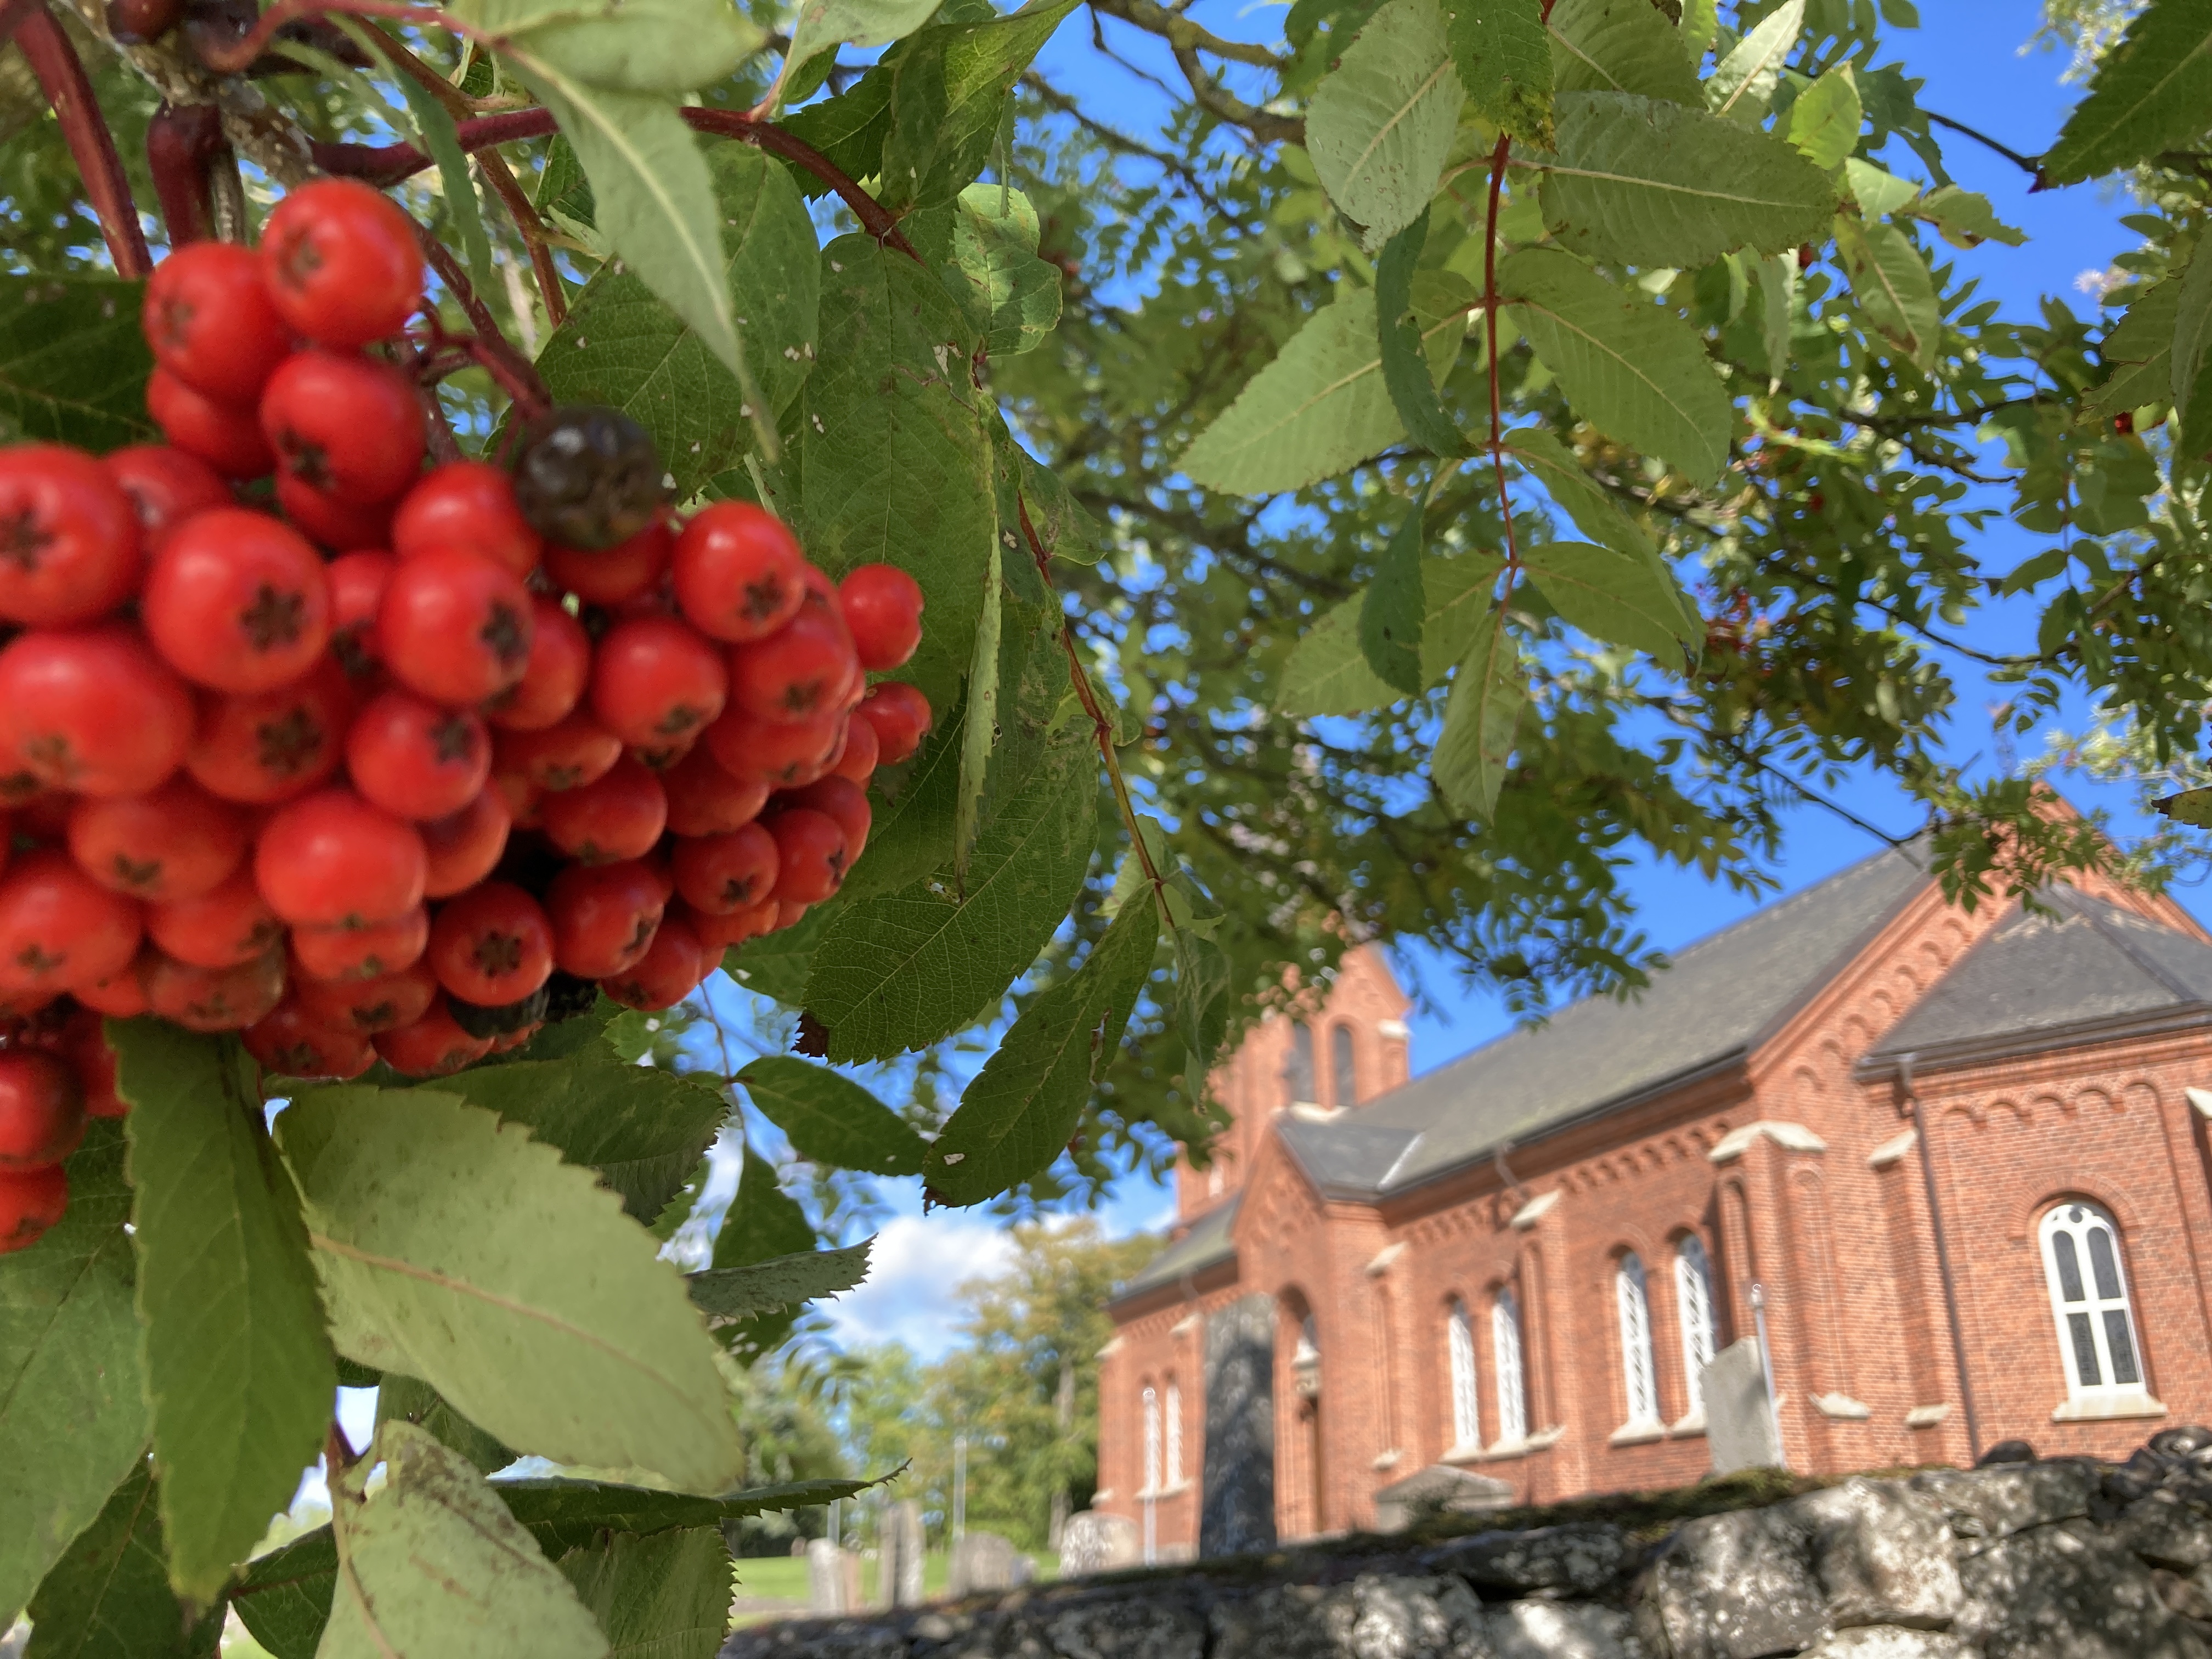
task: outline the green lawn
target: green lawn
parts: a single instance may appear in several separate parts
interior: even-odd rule
[[[803,1557],[780,1556],[739,1559],[736,1564],[737,1595],[741,1598],[772,1598],[805,1604],[808,1595],[806,1562]],[[945,1553],[933,1551],[925,1556],[924,1597],[934,1600],[945,1593],[950,1558]],[[1032,1555],[1038,1581],[1057,1576],[1057,1555],[1041,1553]],[[862,1563],[862,1595],[872,1601],[877,1593],[875,1561],[866,1560]],[[748,1622],[764,1615],[749,1615]]]

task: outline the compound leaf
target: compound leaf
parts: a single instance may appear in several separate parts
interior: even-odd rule
[[[2050,183],[2064,184],[2110,172],[2199,137],[2207,125],[2206,111],[2212,106],[2212,9],[2198,0],[2152,0],[2100,62],[2086,97],[2072,111],[2053,149],[2042,158],[2041,174]]]
[[[1316,173],[1331,201],[1349,218],[1364,228],[1368,248],[1376,249],[1425,210],[1451,149],[1463,96],[1437,0],[1389,0],[1367,21],[1334,70],[1315,88],[1307,118],[1306,144]]]

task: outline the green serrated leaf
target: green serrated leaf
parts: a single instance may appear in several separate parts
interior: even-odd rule
[[[1363,596],[1346,601],[1323,615],[1293,651],[1285,665],[1274,707],[1290,715],[1340,715],[1360,713],[1396,702],[1398,694],[1367,663],[1358,633],[1364,599]],[[1503,557],[1486,550],[1450,556],[1426,556],[1421,564],[1425,611],[1420,651],[1423,686],[1440,684],[1462,657],[1490,608]]]
[[[567,136],[592,188],[597,231],[642,282],[694,330],[710,352],[742,380],[748,372],[739,347],[726,274],[720,219],[707,163],[672,94],[604,90],[578,81],[544,59],[511,49],[505,54]]]
[[[1831,67],[1799,95],[1789,112],[1788,137],[1790,143],[1825,172],[1841,166],[1857,144],[1863,123],[1863,109],[1850,64],[1847,62]]]
[[[773,1310],[793,1307],[854,1288],[866,1277],[872,1239],[831,1250],[805,1250],[740,1267],[710,1268],[686,1275],[690,1293],[695,1304],[714,1321],[740,1319]]]
[[[1018,11],[983,21],[940,24],[909,39],[898,58],[892,78],[890,129],[884,140],[881,173],[884,204],[895,210],[953,202],[989,162],[1012,83],[1077,3],[1075,0],[1032,0]]]
[[[2097,348],[2106,374],[2086,400],[2088,410],[2106,416],[2172,395],[2175,381],[2172,353],[2180,313],[2180,300],[2187,273],[2185,266],[2142,289],[2106,332]]]
[[[1680,33],[1650,0],[1557,0],[1549,15],[1555,93],[1599,91],[1623,92],[1702,107],[1702,94],[1693,63]]]
[[[2155,810],[2177,823],[2200,829],[2212,829],[2212,787],[2199,787],[2159,799],[2152,802]]]
[[[562,1555],[556,1565],[603,1631],[617,1659],[714,1659],[728,1632],[733,1565],[721,1528],[712,1526],[662,1532],[645,1536],[617,1532]]]
[[[91,1523],[78,1535],[47,1575],[29,1607],[33,1629],[24,1659],[209,1659],[216,1652],[223,1620],[218,1613],[195,1617],[168,1585],[163,1541],[150,1466],[142,1459]]]
[[[1778,384],[1790,367],[1798,265],[1794,256],[1786,253],[1762,258],[1759,263],[1759,337],[1765,353],[1771,386]]]
[[[295,1195],[269,1146],[254,1065],[234,1038],[196,1036],[151,1017],[106,1024],[118,1062],[118,1092],[133,1106],[124,1123],[128,1139],[141,1349],[172,1583],[181,1595],[204,1607],[291,1496],[325,1440],[337,1378]]]
[[[1552,54],[1545,27],[1541,0],[1445,0],[1446,38],[1455,69],[1468,100],[1481,117],[1498,128],[1542,149],[1552,144]]]
[[[969,185],[951,204],[911,213],[902,223],[909,240],[936,269],[991,357],[1000,358],[1028,352],[1047,338],[1060,318],[1060,269],[1038,257],[1041,226],[1036,210],[1024,192],[994,183]]]
[[[801,1006],[814,946],[848,906],[841,890],[838,901],[811,908],[796,925],[747,942],[725,955],[726,969],[748,988],[794,1007]]]
[[[890,97],[894,64],[882,64],[868,70],[842,93],[784,116],[779,124],[814,147],[842,171],[858,180],[866,180],[879,173],[884,142],[890,126]],[[830,186],[810,173],[802,173],[795,181],[804,196],[818,197],[829,194]]]
[[[1495,597],[1498,578],[1504,565],[1502,555],[1477,549],[1449,556],[1429,556],[1423,560],[1423,585],[1425,610],[1421,652],[1424,688],[1440,685],[1464,657],[1489,613]]]
[[[97,453],[160,438],[144,410],[144,389],[154,364],[141,327],[143,283],[106,277],[0,275],[0,441],[64,442]]]
[[[1579,461],[1551,431],[1532,425],[1510,430],[1505,436],[1506,451],[1541,483],[1551,497],[1565,512],[1585,537],[1614,550],[1647,559],[1656,557],[1656,547],[1648,535],[1623,512],[1613,497],[1593,480]]]
[[[374,1449],[332,1484],[333,1530],[341,1566],[317,1659],[427,1659],[462,1651],[479,1659],[606,1659],[609,1643],[574,1592],[483,1479],[461,1457],[421,1429],[397,1420],[380,1425]],[[373,1495],[362,1492],[373,1464],[381,1463],[386,1479]]]
[[[1230,963],[1224,949],[1186,926],[1174,930],[1176,968],[1176,1005],[1177,1031],[1185,1044],[1187,1076],[1194,1079],[1206,1075],[1225,1036],[1229,1012]]]
[[[1645,651],[1671,666],[1680,666],[1682,645],[1703,636],[1684,611],[1673,582],[1656,562],[1639,559],[1587,543],[1563,542],[1527,548],[1523,562],[1540,590],[1564,619],[1596,639]]]
[[[2025,244],[2027,234],[1998,220],[1987,198],[1950,184],[1929,191],[1913,204],[1913,215],[1931,222],[1946,241],[1957,247],[1970,248],[1992,240],[2014,247]]]
[[[1019,497],[1030,526],[1049,556],[1085,565],[1096,565],[1109,544],[1106,528],[1075,499],[1055,472],[1012,444],[1018,461]]]
[[[394,1370],[383,1375],[378,1394],[376,1422],[401,1419],[425,1431],[465,1459],[482,1474],[489,1474],[515,1462],[514,1452],[468,1419],[426,1382]]]
[[[1400,441],[1406,434],[1382,375],[1375,292],[1357,289],[1315,314],[1185,452],[1181,468],[1195,483],[1235,494],[1256,495],[1299,489],[1343,470]],[[1450,272],[1421,271],[1413,279],[1413,301],[1434,378],[1441,385],[1463,335],[1466,313],[1477,297],[1472,285]]]
[[[836,1062],[882,1059],[932,1043],[973,1022],[1032,963],[1073,904],[1095,846],[1097,825],[1096,763],[1085,734],[1070,732],[1058,738],[1049,757],[988,822],[978,843],[963,893],[945,882],[928,882],[851,905],[816,948],[805,1003],[829,1031],[828,1058]]]
[[[1844,164],[1845,181],[1851,197],[1867,220],[1884,218],[1904,210],[1917,198],[1921,187],[1912,181],[1901,178],[1873,163],[1850,156]]]
[[[2170,359],[2169,386],[2176,420],[2182,422],[2194,444],[2198,428],[2187,426],[2190,410],[2198,410],[2201,427],[2203,412],[2212,408],[2212,256],[2190,258],[2185,270],[2176,274],[2180,280],[2174,298],[2174,314]]]
[[[497,50],[508,54],[525,53],[582,87],[620,92],[671,94],[693,91],[726,78],[766,42],[768,34],[727,0],[455,0],[454,15],[498,40]]]
[[[1853,291],[1875,329],[1924,371],[1932,368],[1942,342],[1941,309],[1932,276],[1909,234],[1887,222],[1863,222],[1844,214],[1835,220],[1835,240],[1851,278]]]
[[[968,678],[953,820],[951,866],[956,887],[964,886],[969,862],[981,825],[985,784],[998,731],[1001,632],[1004,598],[1000,544],[994,537],[989,547],[983,582],[983,594]]]
[[[796,472],[800,497],[796,527],[811,560],[834,577],[862,562],[889,562],[909,571],[923,589],[928,622],[920,649],[897,676],[915,684],[939,710],[951,708],[969,665],[987,560],[997,530],[985,400],[972,383],[973,336],[954,301],[930,270],[863,234],[840,238],[823,249],[819,360],[801,395]]]
[[[1423,688],[1422,659],[1423,627],[1425,606],[1423,588],[1424,517],[1429,498],[1441,474],[1439,468],[1417,498],[1409,503],[1398,527],[1394,531],[1361,602],[1360,645],[1369,666],[1384,681],[1406,696],[1418,696]]]
[[[931,1146],[924,1175],[933,1194],[954,1207],[981,1203],[1047,1168],[1066,1146],[1090,1100],[1096,1077],[1114,1055],[1152,967],[1160,926],[1157,905],[1133,902],[1125,906],[1079,969],[1039,995],[1016,1021],[999,1048],[963,1092],[960,1104]]]
[[[11,1622],[67,1546],[96,1516],[143,1456],[148,1432],[132,1297],[133,1261],[122,1126],[109,1120],[94,1120],[66,1165],[70,1198],[64,1218],[32,1247],[0,1255],[0,1619]]]
[[[1717,478],[1726,464],[1735,411],[1718,378],[1712,373],[1700,338],[1677,314],[1626,293],[1568,254],[1548,248],[1523,249],[1498,263],[1499,289],[1516,305],[1516,319],[1543,365],[1555,375],[1577,413],[1609,436],[1671,464],[1701,483]]]
[[[818,307],[819,253],[811,220],[788,171],[750,145],[725,142],[708,151],[708,161],[722,229],[724,281],[752,385],[765,401],[764,411],[753,409],[746,389],[689,322],[660,301],[643,278],[619,261],[603,265],[578,295],[564,323],[541,349],[537,366],[556,402],[604,404],[621,410],[646,427],[672,477],[678,499],[691,497],[715,474],[736,465],[753,446],[752,416],[763,412],[772,423],[795,398],[814,360]]]
[[[2100,63],[2087,96],[2074,108],[2052,149],[2042,158],[2041,174],[2050,183],[2066,184],[2130,166],[2162,150],[2183,146],[2203,134],[2212,104],[2212,9],[2201,0],[2151,0]]]
[[[305,1092],[278,1119],[278,1139],[298,1186],[337,1346],[360,1361],[423,1379],[471,1420],[506,1444],[569,1463],[647,1471],[679,1489],[714,1492],[735,1485],[744,1461],[707,1334],[648,1233],[620,1214],[613,1196],[518,1127],[446,1092],[342,1086]]]
[[[826,1068],[787,1056],[764,1056],[751,1061],[737,1075],[756,1108],[781,1129],[799,1157],[826,1166],[884,1176],[912,1175],[920,1172],[925,1146],[913,1127],[860,1085]]]
[[[1789,52],[1803,30],[1805,0],[1787,0],[1764,18],[1722,59],[1703,87],[1706,105],[1713,113],[1743,125],[1755,125],[1766,113]]]
[[[1376,300],[1381,368],[1395,409],[1413,441],[1441,458],[1467,454],[1468,442],[1442,406],[1413,311],[1412,292],[1415,268],[1427,236],[1429,210],[1425,206],[1412,223],[1389,240],[1376,264]]]
[[[713,1140],[730,1109],[720,1089],[704,1077],[625,1063],[612,1048],[601,1044],[567,1060],[550,1060],[472,1069],[437,1081],[435,1088],[501,1115],[575,1164],[591,1168],[618,1195],[631,1218],[647,1226],[655,1221]]]
[[[1449,156],[1465,94],[1460,85],[1437,0],[1390,0],[1374,13],[1314,92],[1307,115],[1306,147],[1322,185],[1337,208],[1364,230],[1365,246],[1376,251],[1426,209]]]
[[[814,1252],[817,1237],[802,1207],[781,1190],[775,1168],[748,1146],[744,1154],[738,1188],[716,1239],[712,1265],[716,1271],[746,1267],[789,1255]]]
[[[1596,258],[1646,266],[1697,267],[1738,248],[1775,253],[1821,236],[1835,208],[1835,194],[1822,170],[1787,145],[1758,131],[1675,103],[1617,93],[1574,93],[1558,98],[1556,159],[1547,165],[1541,194],[1545,216],[1563,246]]]
[[[938,9],[941,0],[804,0],[793,26],[787,62],[801,65],[820,53],[846,44],[869,49],[889,45],[919,29]],[[848,168],[860,177],[866,174],[859,170]]]
[[[960,757],[966,727],[964,706],[938,724],[915,757],[896,796],[888,804],[878,803],[863,856],[848,872],[840,890],[848,903],[909,885],[939,870],[946,861],[953,835]],[[804,970],[785,994],[780,991],[768,993],[790,1003],[804,1000]]]
[[[1449,803],[1472,819],[1489,818],[1510,764],[1515,734],[1526,696],[1516,645],[1506,624],[1506,610],[1496,606],[1455,672],[1432,765],[1434,780]]]
[[[314,1659],[329,1613],[338,1569],[336,1542],[325,1524],[243,1565],[228,1601],[253,1638],[278,1659]]]

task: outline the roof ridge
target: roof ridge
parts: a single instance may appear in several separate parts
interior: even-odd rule
[[[2066,895],[2066,908],[2077,915],[2178,1001],[2191,1005],[2204,1000],[2141,950],[2123,929],[2114,927],[2099,912],[2110,908],[2152,927],[2158,924],[2078,889],[2069,883],[2053,883],[2051,890]],[[2161,929],[2185,940],[2188,936],[2173,929]]]

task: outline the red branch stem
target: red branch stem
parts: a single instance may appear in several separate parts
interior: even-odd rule
[[[144,278],[152,270],[151,258],[113,137],[95,100],[88,76],[69,38],[40,0],[21,0],[0,11],[0,46],[11,36],[22,52],[57,118],[83,181],[117,271],[125,278]]]
[[[1489,447],[1500,496],[1507,551],[1508,592],[1521,567],[1503,453],[1498,319],[1499,296],[1497,283],[1497,226],[1502,188],[1510,148],[1510,136],[1501,132],[1492,155],[1489,181],[1486,229],[1484,309],[1486,325],[1490,434]]]
[[[398,0],[280,0],[261,14],[253,28],[229,46],[200,45],[198,52],[208,68],[220,74],[240,73],[256,62],[283,26],[304,17],[336,12],[355,16],[374,17],[440,27],[473,38],[482,38],[479,33],[436,7],[404,3]]]
[[[210,167],[228,145],[217,108],[211,104],[163,104],[149,121],[145,139],[149,167],[172,248],[214,237],[215,232]]]
[[[507,340],[494,314],[477,295],[459,264],[435,236],[418,228],[418,239],[428,261],[469,319],[477,333],[468,343],[470,353],[509,397],[521,423],[538,418],[551,406],[552,398],[531,362]]]

